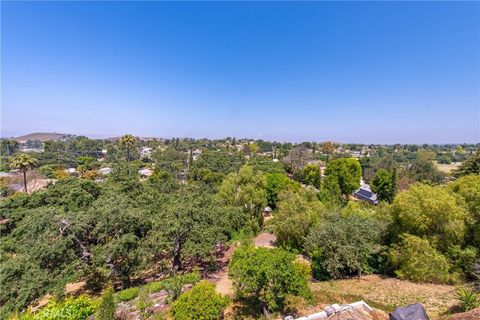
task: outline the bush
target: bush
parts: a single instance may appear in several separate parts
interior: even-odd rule
[[[461,307],[464,311],[467,311],[480,307],[480,299],[477,294],[474,290],[464,288],[461,288],[457,291],[456,298],[460,303]]]
[[[430,245],[429,241],[409,234],[403,234],[400,245],[394,245],[389,251],[388,256],[388,260],[396,275],[401,279],[407,279],[416,282],[450,283],[455,281],[455,275],[450,273],[451,266],[446,257],[441,254],[434,248]]]
[[[139,288],[137,287],[134,287],[126,289],[117,292],[116,296],[116,300],[122,302],[126,302],[134,299],[138,296]]]
[[[116,307],[113,294],[114,292],[113,288],[110,287],[106,289],[101,298],[95,318],[97,320],[111,320],[115,318],[115,311]]]
[[[135,305],[136,307],[144,317],[147,315],[147,308],[149,308],[152,304],[153,303],[149,300],[147,288],[143,287],[139,289],[138,298]]]
[[[224,310],[228,304],[228,298],[216,293],[214,285],[206,281],[202,281],[194,286],[191,290],[184,292],[172,305],[171,313],[174,319],[181,320],[188,320],[192,319],[205,320],[212,320],[221,319]]]
[[[191,273],[188,273],[184,275],[177,275],[167,279],[161,281],[162,286],[162,290],[167,290],[170,294],[170,299],[173,301],[179,297],[182,292],[183,286],[190,284],[194,284],[200,281],[200,275],[195,272]]]
[[[391,212],[393,220],[392,227],[392,231],[394,238],[406,233],[420,237],[425,237],[442,252],[446,252],[451,245],[462,245],[465,234],[465,220],[468,214],[463,206],[460,198],[445,188],[419,184],[416,184],[406,191],[401,193],[396,196],[391,208]]]
[[[310,202],[308,198],[308,192],[303,190],[300,192],[287,191],[280,194],[280,200],[278,204],[277,212],[274,219],[274,232],[277,237],[277,243],[283,248],[290,250],[301,251],[304,245],[305,239],[308,234],[310,229],[319,219],[321,214],[324,210],[323,204],[315,198]]]
[[[363,272],[370,272],[370,268],[368,263],[370,259],[376,252],[380,238],[382,226],[378,221],[370,218],[363,218],[355,214],[348,215],[344,217],[335,214],[324,223],[319,225],[311,231],[305,242],[306,244],[305,248],[312,260],[312,264],[313,274],[315,278],[320,280],[335,279],[355,275],[359,275]]]
[[[463,249],[458,246],[452,246],[448,251],[448,256],[453,265],[454,270],[460,272],[468,279],[475,279],[474,271],[474,267],[476,262],[477,253],[477,249],[470,246]]]
[[[18,320],[84,320],[88,317],[94,314],[95,309],[95,305],[93,301],[88,298],[84,296],[81,296],[77,298],[69,298],[62,302],[53,302],[49,303],[46,307],[39,312],[34,314],[28,313],[23,314]]]
[[[292,295],[310,299],[311,293],[308,284],[309,275],[307,275],[305,265],[300,263],[295,262],[295,255],[281,249],[254,248],[246,246],[236,250],[230,262],[230,273],[233,279],[235,285],[238,298],[243,299],[247,301],[253,299],[257,305],[261,305],[271,311],[279,311],[284,310],[287,295]]]

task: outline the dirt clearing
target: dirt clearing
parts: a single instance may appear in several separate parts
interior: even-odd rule
[[[438,319],[457,303],[455,297],[456,287],[451,285],[419,284],[408,281],[376,275],[363,276],[360,280],[354,279],[338,280],[312,283],[312,290],[314,291],[316,300],[320,305],[324,304],[339,303],[349,303],[360,300],[364,300],[371,306],[386,312],[392,311],[396,306],[403,306],[417,302],[422,303],[426,309],[431,319]]]

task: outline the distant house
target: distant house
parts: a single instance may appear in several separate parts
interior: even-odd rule
[[[377,196],[377,194],[372,191],[369,185],[363,182],[363,179],[361,182],[361,187],[357,190],[354,193],[354,195],[357,199],[368,202],[375,205],[379,203]]]
[[[140,149],[140,157],[143,158],[150,158],[151,156],[152,150],[154,150],[150,147],[142,147],[144,148]]]
[[[112,173],[113,169],[112,171],[112,168],[107,167],[99,169],[99,173],[103,175],[107,175],[111,173]]]
[[[359,151],[352,151],[351,154],[354,158],[359,159],[361,156],[361,152]]]
[[[69,168],[65,170],[65,172],[71,175],[76,173],[76,169],[74,168]]]
[[[263,216],[270,216],[272,214],[272,210],[271,207],[268,206],[264,208],[263,212]]]
[[[0,172],[0,178],[7,178],[12,176],[12,174],[7,172],[2,172],[4,171]]]
[[[153,174],[153,170],[152,169],[144,168],[142,169],[141,169],[137,172],[141,175],[140,176],[144,177],[148,177],[152,175]]]

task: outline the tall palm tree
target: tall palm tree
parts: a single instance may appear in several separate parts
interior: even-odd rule
[[[130,159],[130,150],[134,147],[135,143],[136,140],[134,136],[129,134],[126,134],[120,138],[120,143],[127,151],[127,159],[129,176],[131,175],[130,170],[130,163],[129,165]]]
[[[37,165],[37,159],[36,159],[25,153],[20,153],[15,155],[11,158],[10,165],[13,168],[18,169],[23,173],[24,185],[24,189],[26,193],[28,192],[27,187],[27,183],[26,172],[30,169],[31,169]]]

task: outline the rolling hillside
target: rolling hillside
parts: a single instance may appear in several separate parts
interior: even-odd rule
[[[25,142],[29,140],[38,140],[42,141],[53,140],[57,141],[58,140],[66,140],[75,136],[76,135],[69,134],[59,133],[53,132],[55,133],[33,133],[13,138],[13,140],[15,140],[19,142]]]

